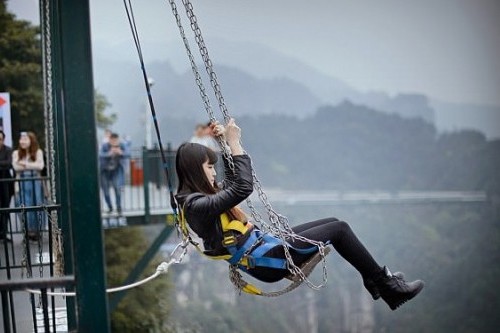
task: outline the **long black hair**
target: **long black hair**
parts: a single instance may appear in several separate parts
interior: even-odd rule
[[[203,164],[207,161],[211,164],[215,164],[217,160],[217,155],[213,150],[203,145],[195,143],[184,143],[177,149],[176,160],[176,169],[179,182],[177,194],[199,192],[206,194],[212,194],[216,193],[216,189],[213,184],[210,184],[203,169]]]
[[[176,160],[176,169],[179,182],[178,187],[177,194],[188,194],[198,192],[206,194],[215,194],[219,190],[215,184],[211,184],[207,178],[203,169],[203,164],[207,161],[211,164],[215,164],[218,158],[216,153],[211,149],[200,144],[194,143],[184,143],[177,149]],[[227,211],[231,220],[236,219],[245,223],[248,219],[243,210],[238,207],[233,207]]]

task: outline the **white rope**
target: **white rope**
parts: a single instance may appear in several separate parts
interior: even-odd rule
[[[170,254],[170,260],[167,262],[163,262],[158,265],[154,274],[144,279],[131,284],[119,287],[111,288],[106,289],[106,293],[113,293],[130,289],[134,288],[147,283],[153,280],[159,276],[168,272],[169,267],[173,264],[177,264],[181,263],[184,257],[187,253],[187,249],[189,244],[189,240],[184,240],[177,244]],[[76,292],[46,292],[47,295],[51,296],[55,296],[72,297],[76,296]],[[42,294],[41,290],[26,289],[24,290],[28,292],[34,294]],[[179,250],[180,254],[177,254]]]
[[[172,259],[168,262],[162,262],[156,269],[154,274],[144,279],[131,284],[118,287],[110,288],[106,289],[106,293],[113,293],[130,289],[134,288],[147,283],[153,280],[159,276],[168,272],[169,266],[175,263],[179,263],[178,259]],[[47,292],[46,294],[49,296],[57,296],[72,297],[76,296],[76,292]],[[42,294],[41,290],[26,289],[27,292],[34,294]]]

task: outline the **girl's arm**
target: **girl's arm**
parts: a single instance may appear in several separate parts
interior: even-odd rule
[[[41,171],[44,167],[43,152],[39,148],[36,154],[36,160],[34,161],[30,161],[28,159],[25,163],[25,169],[30,170],[34,170]]]
[[[227,211],[240,203],[248,197],[253,192],[253,187],[251,161],[249,155],[238,155],[233,157],[235,172],[233,182],[229,183],[226,188],[214,194],[208,195],[204,194],[194,195],[186,203],[186,210],[193,214],[207,216],[219,215]]]
[[[19,158],[18,150],[15,150],[12,154],[12,165],[14,170],[16,171],[20,171],[25,170],[25,168],[24,163],[20,163]]]
[[[224,129],[218,124],[214,126],[213,131],[215,136],[224,136],[231,150],[234,164],[234,174],[227,187],[215,194],[209,195],[204,195],[196,196],[188,203],[187,208],[192,214],[211,215],[219,215],[237,205],[247,198],[253,192],[253,183],[251,161],[249,156],[245,154],[240,144],[241,129],[235,123],[234,119],[231,119]]]

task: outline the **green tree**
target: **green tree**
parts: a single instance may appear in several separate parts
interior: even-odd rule
[[[31,130],[38,134],[39,138],[43,142],[44,125],[43,110],[42,59],[40,41],[40,29],[27,21],[16,19],[15,15],[7,11],[5,0],[0,0],[0,91],[10,93],[11,98],[12,128],[15,137],[20,130]]]
[[[111,104],[108,100],[106,96],[101,93],[96,89],[94,93],[94,105],[96,116],[96,124],[98,128],[103,129],[110,127],[116,120],[117,117],[115,113],[108,115],[105,112],[107,108],[111,106]]]
[[[144,332],[168,332],[166,326],[170,308],[168,300],[169,294],[169,283],[166,275],[158,278],[141,287],[130,290],[120,303],[117,308],[111,315],[111,326],[113,332],[127,333]],[[105,246],[108,286],[116,286],[121,285],[138,260],[147,249],[147,242],[140,228],[136,227],[128,227],[116,229],[107,229],[105,236]],[[159,260],[150,264],[144,274],[149,275],[154,272]]]

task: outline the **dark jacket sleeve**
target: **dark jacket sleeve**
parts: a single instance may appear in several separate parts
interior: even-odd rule
[[[194,196],[187,203],[187,210],[192,214],[208,216],[219,215],[237,205],[248,197],[252,193],[253,189],[251,161],[248,155],[233,156],[235,171],[234,176],[224,189],[215,194]]]
[[[0,169],[5,170],[10,170],[8,169],[12,168],[12,149],[6,146],[4,146],[4,151],[2,152],[4,156],[0,159]]]
[[[222,158],[224,165],[224,173],[223,188],[226,188],[232,185],[235,181],[236,175],[235,177],[235,172],[232,171],[234,170],[231,170],[229,163],[226,158],[225,159],[223,155],[221,158]]]

